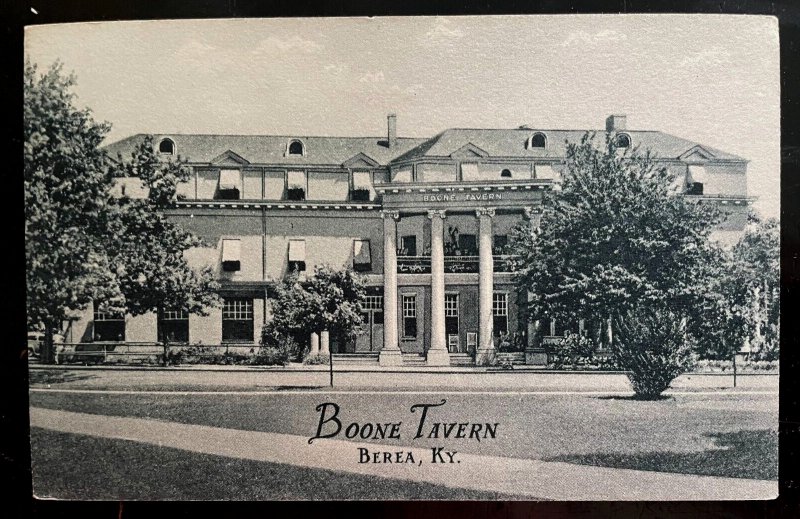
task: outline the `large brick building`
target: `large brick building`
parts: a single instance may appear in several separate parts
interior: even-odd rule
[[[69,328],[68,342],[113,341],[154,343],[165,335],[187,343],[257,345],[261,325],[269,316],[269,288],[293,268],[310,273],[315,265],[349,266],[365,274],[370,292],[362,306],[366,324],[364,332],[353,343],[332,337],[312,338],[312,343],[336,352],[371,355],[382,364],[423,363],[430,365],[468,364],[493,348],[501,332],[523,349],[538,343],[534,327],[521,315],[512,281],[501,253],[511,229],[523,219],[537,226],[543,193],[558,186],[564,165],[565,141],[578,142],[586,130],[500,129],[449,129],[431,138],[398,138],[395,115],[389,115],[387,136],[355,138],[343,137],[231,135],[156,135],[156,147],[166,157],[182,156],[193,168],[190,181],[180,186],[181,202],[169,213],[173,220],[203,238],[207,246],[187,253],[192,265],[213,265],[222,286],[223,306],[202,317],[178,312],[132,317],[104,315],[90,308]],[[652,150],[658,161],[674,173],[684,195],[718,203],[731,214],[713,235],[721,241],[734,242],[745,225],[747,209],[746,159],[658,131],[627,130],[625,116],[609,116],[605,130],[615,133],[619,145]],[[128,156],[145,135],[135,135],[107,146],[110,155]],[[569,323],[550,322],[538,328],[539,337],[561,335],[566,328],[587,326],[582,320]],[[136,179],[125,179],[119,184],[130,194],[141,188]]]

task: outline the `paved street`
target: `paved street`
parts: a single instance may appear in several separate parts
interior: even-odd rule
[[[84,496],[101,499],[196,498],[200,490],[217,498],[252,499],[394,498],[465,499],[523,498],[552,499],[673,499],[769,497],[777,491],[777,391],[766,382],[777,377],[741,377],[738,390],[708,390],[706,379],[687,378],[669,399],[653,402],[631,401],[624,376],[602,375],[491,374],[466,378],[463,374],[390,374],[397,384],[376,384],[380,374],[342,374],[331,391],[317,373],[96,370],[32,370],[31,408],[34,479],[37,495]],[[317,406],[327,402],[338,404],[342,429],[336,437],[308,443],[321,421]],[[370,434],[347,438],[345,431],[352,422],[363,433],[365,424],[398,424],[398,438]],[[457,470],[429,463],[434,446],[457,452]],[[465,437],[474,423],[484,428],[483,438],[444,436],[445,426],[467,422]],[[415,464],[383,463],[384,452],[414,454]],[[444,405],[430,408],[419,438],[421,409],[410,411],[414,404],[435,404],[444,400]],[[362,463],[360,448],[379,453],[379,463]],[[459,376],[467,390],[429,382],[442,377],[451,383]],[[247,473],[262,484],[244,480],[236,489],[225,487],[226,479],[241,480]],[[430,387],[410,392],[396,389],[419,383],[422,377]],[[494,437],[486,436],[485,424],[497,424]],[[69,465],[69,477],[49,468]],[[336,429],[331,421],[323,425],[323,435]],[[308,485],[309,478],[325,485]],[[193,473],[202,465],[204,474]]]

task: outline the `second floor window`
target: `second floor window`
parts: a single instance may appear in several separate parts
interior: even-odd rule
[[[229,272],[241,270],[241,260],[240,256],[241,252],[241,241],[237,239],[226,239],[222,241],[222,269]]]
[[[306,244],[305,240],[289,240],[289,246],[288,269],[290,273],[295,272],[302,273],[306,271]]]
[[[371,259],[370,240],[359,240],[354,240],[353,261],[353,269],[360,272],[369,271],[372,269],[371,264]]]
[[[405,256],[417,256],[417,246],[416,235],[407,235],[401,237],[400,253],[402,253],[398,255]]]

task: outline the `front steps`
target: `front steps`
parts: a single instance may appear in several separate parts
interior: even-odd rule
[[[403,362],[403,366],[416,367],[423,367],[427,366],[427,362],[425,356],[421,354],[417,353],[402,353]]]
[[[339,365],[343,365],[347,366],[351,365],[358,366],[379,366],[379,352],[358,352],[356,353],[333,353],[333,362],[334,366]]]
[[[457,367],[470,367],[475,365],[473,355],[469,353],[449,353],[450,361],[450,366]]]
[[[334,365],[347,366],[379,366],[379,352],[359,352],[355,353],[341,353],[333,354],[333,359]],[[449,365],[452,367],[471,367],[475,366],[473,354],[469,353],[449,353]],[[519,352],[501,353],[496,353],[496,361],[498,365],[509,363],[516,365],[525,365],[525,352]],[[403,367],[417,367],[421,368],[429,366],[424,354],[416,353],[401,353]]]

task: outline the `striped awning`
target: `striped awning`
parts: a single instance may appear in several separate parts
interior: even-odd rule
[[[289,261],[294,262],[305,262],[306,255],[305,244],[305,240],[290,240],[289,245]]]
[[[241,252],[241,241],[237,239],[224,239],[222,242],[222,262],[223,270],[230,271],[236,271],[240,270]]]
[[[222,169],[224,170],[220,170],[219,183],[219,190],[237,190],[241,191],[241,175],[239,170]]]
[[[369,240],[355,240],[354,243],[354,253],[353,251],[354,264],[359,265],[367,265],[371,264],[371,257],[370,244]]]
[[[693,182],[706,183],[707,179],[706,167],[699,165],[688,165],[688,182]]]

